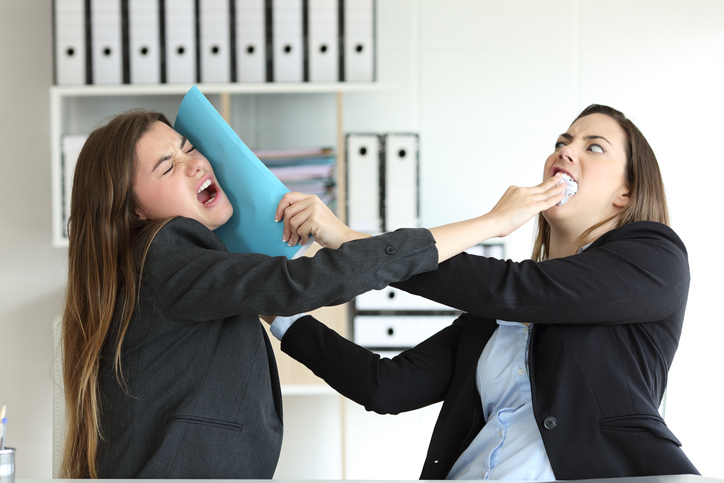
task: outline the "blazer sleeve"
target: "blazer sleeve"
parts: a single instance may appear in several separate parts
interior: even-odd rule
[[[282,350],[306,366],[342,395],[364,406],[367,410],[383,414],[393,414],[416,409],[441,401],[445,398],[453,377],[457,349],[467,315],[463,315],[451,325],[414,347],[391,359],[384,358],[344,338],[322,324],[311,316],[302,317],[290,327],[281,342]]]
[[[686,249],[674,232],[665,225],[651,222],[637,222],[609,232],[601,237],[583,252],[577,255],[541,262],[529,261],[515,262],[462,254],[442,263],[437,271],[416,276],[407,281],[393,285],[401,289],[476,315],[497,319],[548,324],[623,324],[659,321],[686,305],[690,278]]]
[[[312,257],[301,257],[294,260],[251,253],[229,253],[219,238],[197,221],[178,217],[168,223],[155,237],[150,247],[141,283],[151,288],[157,308],[181,322],[198,322],[215,320],[235,315],[290,315],[308,311],[322,306],[346,303],[360,293],[384,287],[394,281],[404,280],[415,274],[436,268],[438,254],[432,234],[426,229],[401,230],[388,234],[347,243],[338,249],[322,249]]]

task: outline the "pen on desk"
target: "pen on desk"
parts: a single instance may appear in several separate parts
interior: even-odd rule
[[[5,415],[6,411],[6,407],[5,403],[0,411],[0,451],[5,449],[4,440],[5,436],[7,419]]]

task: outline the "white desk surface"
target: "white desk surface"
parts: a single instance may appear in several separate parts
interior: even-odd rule
[[[669,475],[667,476],[656,476],[604,479],[572,480],[568,480],[569,482],[594,483],[706,483],[724,483],[724,480],[694,475]],[[209,482],[220,483],[226,481],[242,481],[250,483],[268,483],[271,481],[276,481],[282,483],[295,483],[302,480],[147,480],[117,479],[113,483],[133,483],[137,482],[160,483],[166,481],[177,481],[186,483],[203,482]],[[15,478],[16,483],[58,483],[58,480],[48,479],[29,479]],[[304,483],[332,483],[335,481],[346,481],[344,480],[304,480]],[[392,480],[369,480],[368,483],[396,483]],[[67,481],[88,482],[88,480],[65,480]],[[368,480],[355,480],[356,483],[364,483]],[[517,483],[515,482],[507,481],[504,483]]]

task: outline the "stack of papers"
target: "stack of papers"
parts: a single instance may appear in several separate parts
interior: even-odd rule
[[[286,150],[254,150],[255,154],[269,169],[289,190],[316,195],[335,212],[336,208],[335,171],[336,158],[332,148],[317,148]]]

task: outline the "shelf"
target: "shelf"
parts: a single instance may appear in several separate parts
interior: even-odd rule
[[[298,396],[339,395],[336,391],[326,384],[281,384],[282,396]]]
[[[313,93],[337,93],[372,92],[391,89],[391,85],[372,83],[339,82],[335,83],[231,83],[209,84],[195,84],[205,94],[271,94],[300,93],[304,94]],[[51,86],[51,95],[74,97],[145,95],[184,95],[194,84],[150,84],[148,85],[77,85]]]

